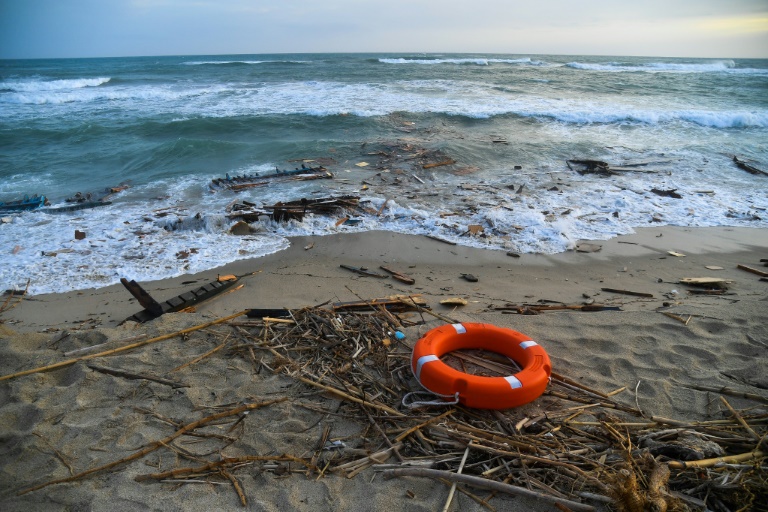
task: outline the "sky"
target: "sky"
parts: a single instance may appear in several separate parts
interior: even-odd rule
[[[484,53],[736,58],[768,58],[768,0],[306,0],[0,0],[0,59],[282,53],[367,52],[398,53]]]

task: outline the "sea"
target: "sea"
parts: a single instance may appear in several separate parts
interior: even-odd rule
[[[273,55],[225,55],[0,61],[0,201],[9,202],[37,194],[46,195],[51,207],[0,215],[0,287],[38,294],[104,287],[125,278],[144,282],[212,269],[239,259],[256,258],[288,248],[291,237],[378,230],[430,236],[458,244],[516,253],[556,253],[572,250],[580,240],[604,240],[642,228],[667,225],[768,228],[768,176],[751,174],[735,165],[733,157],[768,172],[768,60],[538,55],[447,54],[281,54]],[[231,235],[233,204],[249,203],[256,208],[303,199],[326,199],[345,195],[359,197],[360,208],[277,222],[266,218],[251,222],[249,235]],[[212,186],[213,179],[263,175],[304,166],[324,166],[333,177],[320,180],[265,179],[265,184],[236,191]],[[51,210],[69,205],[78,196],[109,200],[111,204],[71,212]],[[613,174],[591,172],[568,160],[598,160],[620,170]]]

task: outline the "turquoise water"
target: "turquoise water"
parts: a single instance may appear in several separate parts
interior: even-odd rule
[[[224,207],[235,198],[264,204],[310,196],[356,193],[377,209],[389,198],[387,214],[369,218],[348,230],[382,229],[440,235],[470,245],[527,252],[566,251],[577,238],[605,238],[653,224],[767,226],[766,177],[750,175],[732,165],[733,154],[764,170],[768,168],[768,60],[686,59],[528,55],[446,55],[286,54],[9,61],[0,62],[0,202],[40,193],[57,205],[77,192],[94,193],[126,182],[132,187],[114,197],[112,206],[56,218],[33,212],[17,215],[0,226],[2,245],[16,250],[0,255],[0,286],[20,286],[31,276],[33,291],[58,291],[114,283],[122,276],[146,280],[211,268],[238,258],[257,256],[285,248],[289,235],[337,232],[334,219],[311,219],[302,224],[263,226],[250,244],[228,236]],[[456,167],[431,169],[394,187],[391,180],[360,190],[377,170],[355,166],[383,146],[400,147],[404,145],[441,151],[457,161]],[[319,182],[281,184],[241,193],[209,191],[211,178],[295,167],[297,159],[334,159],[327,166],[337,179]],[[567,158],[598,158],[616,165],[644,161],[653,172],[609,178],[577,175],[564,164]],[[147,214],[162,208],[173,208],[174,221],[200,214],[205,222],[191,223],[188,232],[169,232],[164,221]],[[70,240],[74,225],[89,229],[88,245]],[[680,201],[647,194],[651,188],[679,190]],[[470,223],[485,226],[485,238],[461,237]],[[175,255],[194,244],[201,246],[192,258],[179,263]],[[525,194],[510,194],[510,186],[524,185]],[[472,174],[453,173],[457,167],[476,169]],[[207,246],[226,247],[227,251],[205,251]],[[41,255],[65,249],[55,259]],[[451,211],[450,224],[439,214]]]

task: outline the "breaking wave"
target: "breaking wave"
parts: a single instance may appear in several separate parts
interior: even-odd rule
[[[572,62],[566,64],[567,67],[582,70],[616,72],[671,72],[702,73],[721,72],[735,69],[737,64],[732,60],[724,60],[711,62],[693,63],[652,62],[638,65],[618,62],[602,63],[594,63]],[[756,72],[765,70],[752,70]]]

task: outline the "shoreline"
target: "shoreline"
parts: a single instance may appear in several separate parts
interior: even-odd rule
[[[357,300],[356,294],[369,298],[397,293],[422,293],[429,299],[458,294],[485,300],[557,300],[565,302],[579,302],[582,293],[595,293],[594,280],[611,275],[614,289],[634,275],[628,265],[659,266],[657,275],[649,276],[649,269],[638,269],[638,276],[647,275],[649,279],[635,279],[642,290],[659,294],[668,293],[676,272],[685,271],[696,275],[680,275],[676,278],[709,275],[714,273],[704,268],[704,260],[726,268],[715,273],[717,277],[746,278],[749,274],[735,268],[736,264],[755,265],[739,255],[762,251],[768,257],[768,229],[721,227],[679,227],[663,226],[658,228],[640,228],[633,234],[597,241],[580,241],[601,247],[599,251],[586,253],[573,250],[555,254],[522,254],[515,258],[500,250],[453,245],[420,235],[408,235],[386,231],[335,234],[318,237],[293,237],[287,249],[258,258],[239,260],[208,271],[140,283],[156,300],[163,301],[214,280],[220,275],[233,274],[243,277],[244,289],[201,305],[199,309],[212,315],[222,315],[243,308],[298,308],[328,301]],[[24,296],[20,305],[4,313],[3,320],[7,328],[24,332],[76,327],[78,323],[112,327],[142,309],[121,283],[105,287],[67,292]],[[384,264],[416,278],[416,284],[410,287],[391,278],[379,279],[361,276],[340,268],[340,264],[359,266],[384,274],[378,267]],[[559,281],[569,284],[540,296],[539,285],[548,285]],[[514,280],[516,292],[506,293],[496,276]],[[460,278],[463,273],[477,275],[479,283],[470,283]],[[670,255],[669,251],[686,254],[680,258]],[[652,278],[662,279],[664,286],[654,283]],[[435,282],[447,285],[435,287]]]

